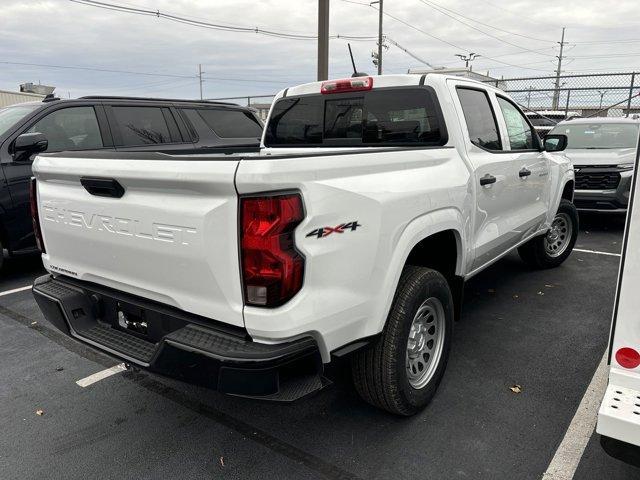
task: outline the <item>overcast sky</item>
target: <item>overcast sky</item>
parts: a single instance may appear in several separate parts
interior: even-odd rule
[[[273,93],[289,85],[316,80],[316,41],[275,38],[254,33],[226,32],[182,24],[151,16],[144,16],[92,7],[65,0],[1,0],[0,5],[0,89],[17,90],[20,83],[30,81],[57,86],[57,95],[74,97],[92,94],[107,94],[199,98],[197,64],[203,64],[205,98]],[[474,70],[500,77],[553,75],[562,26],[566,26],[567,56],[563,69],[569,72],[622,71],[640,70],[640,18],[637,0],[568,0],[543,2],[527,0],[385,0],[384,34],[426,62],[445,67],[464,66],[453,54],[475,52],[483,55],[474,62]],[[155,10],[196,20],[242,27],[255,27],[294,34],[315,35],[317,27],[317,0],[101,0],[108,3]],[[377,36],[378,13],[366,0],[331,0],[330,34],[334,35]],[[345,77],[352,73],[345,39],[330,40],[330,77]],[[426,66],[391,44],[384,54],[384,73],[405,73],[408,68]],[[351,41],[359,71],[375,73],[370,54],[376,47],[375,40]],[[54,65],[135,72],[121,73],[50,67]],[[23,65],[18,63],[51,65],[47,67]]]

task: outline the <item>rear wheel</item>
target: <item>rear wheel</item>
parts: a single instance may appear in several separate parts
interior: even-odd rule
[[[550,268],[558,266],[566,260],[573,249],[577,238],[579,226],[578,214],[574,205],[567,200],[562,199],[558,211],[553,221],[549,230],[546,234],[536,237],[520,247],[519,246],[518,252],[522,260],[526,263],[536,268]]]
[[[398,415],[412,415],[427,405],[433,397],[444,373],[451,344],[453,324],[453,300],[447,281],[439,272],[426,268],[410,266],[403,271],[385,329],[376,343],[367,349],[356,353],[352,359],[352,369],[355,386],[362,398],[373,405]]]

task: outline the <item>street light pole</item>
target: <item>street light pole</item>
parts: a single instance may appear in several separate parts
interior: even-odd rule
[[[461,60],[465,62],[465,68],[469,68],[471,62],[482,55],[478,54],[474,53],[476,52],[472,52],[467,56],[463,54],[455,54],[455,56],[459,57]]]

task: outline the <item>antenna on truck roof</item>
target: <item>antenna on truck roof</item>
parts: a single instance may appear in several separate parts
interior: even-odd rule
[[[352,77],[357,77],[368,76],[368,74],[361,72],[357,71],[350,43],[348,43],[348,48],[353,69],[354,73],[353,72]]]

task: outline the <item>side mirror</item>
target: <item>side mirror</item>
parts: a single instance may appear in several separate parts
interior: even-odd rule
[[[562,151],[566,149],[568,140],[566,135],[562,134],[547,134],[543,140],[544,150],[550,152],[558,152]]]
[[[16,139],[13,146],[14,161],[22,161],[24,162],[29,161],[30,156],[47,150],[48,146],[48,141],[44,134],[35,132],[37,133],[27,133],[19,135]]]

